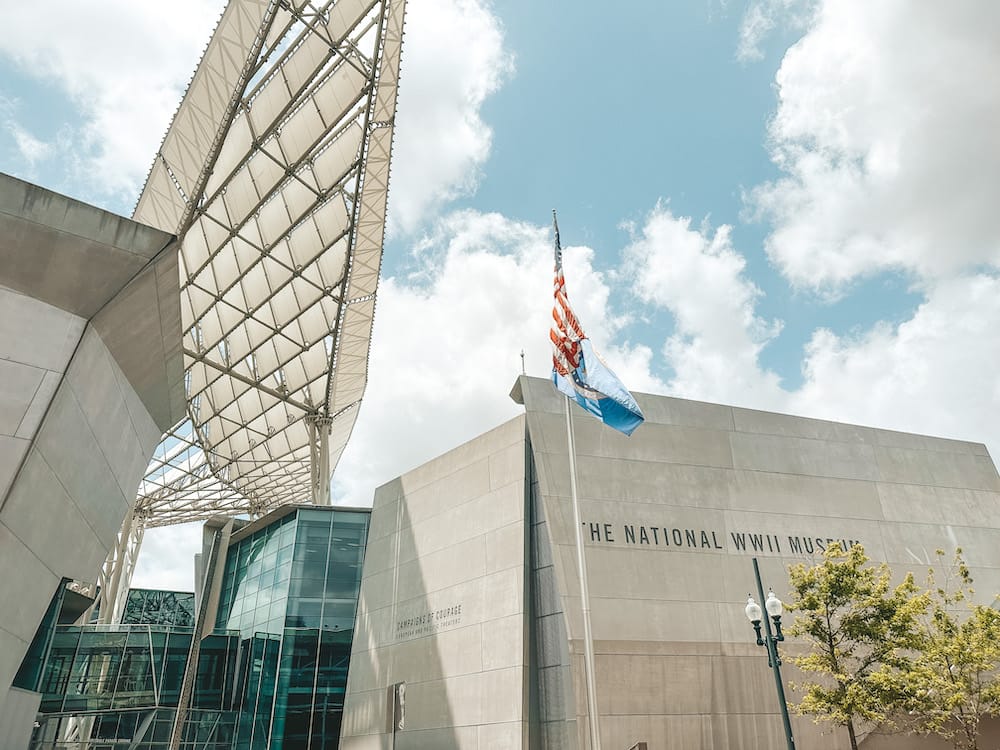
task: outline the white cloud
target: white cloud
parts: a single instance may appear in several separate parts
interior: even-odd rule
[[[132,587],[187,591],[194,591],[194,555],[202,550],[202,524],[198,522],[150,529],[144,533],[140,556],[131,583]]]
[[[827,330],[817,330],[808,345],[804,371],[806,381],[800,390],[789,396],[788,408],[801,414],[914,432],[988,442],[994,455],[1000,458],[1000,428],[995,417],[1000,410],[1000,384],[996,368],[1000,358],[1000,336],[996,336],[1000,312],[1000,278],[982,273],[944,281],[929,289],[926,300],[909,320],[897,326],[879,325],[855,337],[838,336]]]
[[[1000,24],[1000,5],[993,3],[921,3],[830,0],[822,4],[808,33],[787,52],[777,76],[779,107],[771,125],[774,159],[786,176],[751,192],[750,203],[775,228],[766,245],[770,258],[794,284],[837,292],[850,280],[886,269],[898,269],[929,278],[940,278],[977,264],[1000,264],[1000,184],[994,179],[1000,168],[1000,111],[992,81],[1000,67],[1000,48],[995,41]]]
[[[420,226],[449,200],[471,193],[478,182],[479,170],[489,155],[493,133],[479,114],[486,97],[496,91],[513,69],[513,57],[504,49],[501,23],[482,0],[423,0],[409,4],[406,22],[406,43],[403,54],[390,199],[390,222],[406,233]]]
[[[224,4],[221,0],[179,0],[169,3],[136,3],[125,0],[104,0],[99,3],[66,3],[44,16],[37,5],[16,3],[6,5],[0,36],[0,53],[29,74],[52,81],[65,90],[78,109],[81,119],[45,150],[20,138],[27,157],[58,159],[60,170],[72,172],[76,182],[93,196],[130,203],[136,199],[153,157]]]
[[[53,144],[39,139],[27,130],[13,122],[8,122],[7,126],[13,137],[18,150],[29,166],[34,166],[36,162],[49,156],[53,149]]]
[[[1000,277],[986,273],[972,273],[935,282],[924,289],[925,300],[908,319],[898,324],[881,323],[847,337],[819,328],[806,347],[802,364],[804,383],[795,390],[781,389],[776,376],[760,365],[760,351],[779,332],[779,324],[761,319],[756,310],[760,292],[746,274],[745,260],[732,245],[728,227],[692,229],[690,219],[674,216],[665,206],[656,207],[625,251],[626,266],[633,269],[636,293],[643,302],[670,310],[676,327],[663,348],[676,376],[656,392],[906,431],[985,442],[994,456],[1000,456],[1000,429],[994,417],[1000,409],[1000,383],[995,370],[1000,358],[1000,338],[995,334],[1000,317]]]
[[[764,58],[762,46],[767,37],[777,28],[805,28],[816,4],[815,0],[751,0],[741,20],[737,50],[737,58],[742,61],[755,61]]]
[[[762,320],[754,310],[761,292],[747,276],[744,258],[732,246],[731,227],[724,225],[712,232],[707,224],[698,230],[691,228],[691,218],[674,216],[667,206],[657,205],[625,251],[626,267],[634,269],[634,282],[641,301],[669,310],[675,321],[675,332],[665,340],[664,352],[675,374],[669,385],[671,392],[679,396],[772,406],[778,402],[778,376],[758,369],[758,357],[763,347],[781,331],[780,322]]]

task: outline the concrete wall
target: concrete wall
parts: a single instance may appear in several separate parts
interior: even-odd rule
[[[93,582],[112,545],[160,435],[183,416],[184,404],[176,246],[172,236],[0,174],[0,571],[0,601],[12,603],[0,611],[0,706],[8,700],[8,688],[54,592],[63,577]]]
[[[530,706],[528,602],[525,577],[526,541],[524,422],[518,418],[379,488],[375,494],[349,674],[341,747],[347,750],[434,748],[473,750],[528,747]],[[394,739],[387,732],[386,687],[398,682],[407,683],[405,727]]]
[[[765,584],[787,599],[787,565],[814,559],[819,539],[860,540],[874,559],[888,561],[899,575],[908,569],[924,573],[937,548],[962,547],[984,601],[1000,590],[1000,478],[983,445],[933,438],[676,399],[637,394],[648,421],[629,439],[575,410],[579,489],[591,594],[603,747],[626,748],[643,739],[651,747],[750,748],[784,746],[777,699],[764,651],[755,646],[742,607],[754,585],[751,558],[759,557]],[[547,380],[520,378],[536,481],[536,545],[540,559],[551,555],[552,571],[538,565],[538,603],[547,598],[551,613],[561,613],[570,664],[550,660],[540,673],[570,667],[574,694],[568,696],[558,680],[553,700],[542,700],[542,716],[548,720],[545,747],[584,747],[588,729],[582,675],[581,620],[569,495],[569,471],[562,399]],[[845,732],[822,737],[809,719],[793,720],[798,746],[848,747]],[[539,632],[558,633],[539,610]],[[560,701],[576,703],[560,717]],[[795,680],[794,671],[786,666],[786,681]]]
[[[640,394],[636,395],[648,421],[629,439],[575,409],[578,478],[591,596],[603,748],[623,750],[642,740],[653,748],[746,750],[785,746],[776,693],[764,650],[756,646],[742,607],[754,585],[752,558],[758,556],[765,584],[787,599],[787,565],[816,560],[828,539],[862,542],[873,559],[890,563],[898,576],[910,569],[923,575],[938,548],[962,547],[984,602],[1000,590],[1000,478],[983,445]],[[548,381],[521,377],[513,394],[526,405],[526,418],[514,420],[376,490],[348,688],[342,746],[354,750],[393,747],[386,728],[386,687],[401,680],[408,684],[406,726],[395,738],[398,748],[580,748],[588,746],[580,606],[570,503],[568,455],[562,399]],[[798,747],[848,748],[846,732],[796,717],[792,721]],[[462,617],[439,625],[408,622],[461,603]],[[899,737],[870,734],[862,745],[873,749],[901,747]],[[934,748],[934,741],[906,738],[906,746]],[[799,677],[786,662],[785,683]]]
[[[33,692],[12,688],[7,694],[4,700],[0,702],[0,747],[14,749],[27,747],[30,740],[34,719],[40,705],[41,695]]]

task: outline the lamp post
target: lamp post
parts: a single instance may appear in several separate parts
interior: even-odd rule
[[[765,600],[757,558],[752,559],[759,599],[763,601],[769,617],[764,618],[761,608],[749,593],[745,611],[746,615],[755,630],[757,646],[767,646],[768,660],[773,672],[780,705],[784,729],[788,750],[795,750],[795,748],[780,670],[781,662],[778,649],[778,642],[785,640],[781,630],[781,617],[784,606],[771,589]],[[765,632],[762,637],[761,629],[762,621]],[[774,634],[771,627],[772,620],[774,625]]]

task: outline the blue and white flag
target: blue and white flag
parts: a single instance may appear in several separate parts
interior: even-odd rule
[[[555,267],[553,321],[549,334],[553,345],[553,364],[552,379],[557,388],[607,425],[629,436],[645,420],[633,396],[593,349],[569,304],[562,266],[562,257],[558,227],[553,213],[555,232]]]

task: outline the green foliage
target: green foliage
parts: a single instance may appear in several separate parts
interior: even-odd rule
[[[996,673],[1000,663],[1000,612],[990,607],[971,603],[972,579],[959,549],[945,575],[945,581],[939,584],[932,569],[928,574],[929,607],[920,622],[922,641],[908,677],[910,692],[908,709],[916,731],[943,736],[959,749],[977,750],[980,721],[987,715],[1000,715],[1000,676]],[[942,558],[944,554],[940,549],[937,557]]]
[[[795,599],[789,606],[796,614],[790,633],[806,640],[810,647],[808,652],[791,659],[798,668],[814,678],[796,686],[804,694],[796,708],[800,713],[847,727],[853,748],[857,748],[854,725],[858,719],[881,724],[888,723],[903,701],[913,696],[907,688],[907,676],[911,668],[910,655],[922,642],[917,620],[927,608],[928,595],[920,591],[910,574],[896,587],[891,587],[891,573],[885,564],[873,568],[862,546],[856,545],[846,551],[834,542],[825,550],[822,563],[811,566],[801,564],[790,567],[790,581]]]

